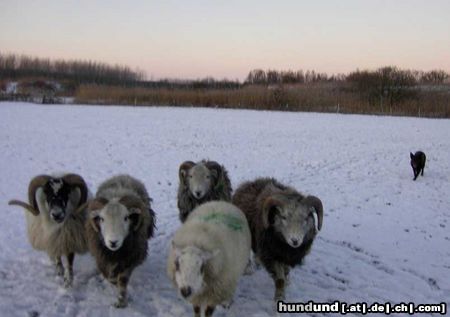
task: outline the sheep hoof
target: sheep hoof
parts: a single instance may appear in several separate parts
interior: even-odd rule
[[[231,299],[230,300],[223,302],[221,305],[223,308],[228,310],[233,305],[234,301],[235,300]]]
[[[116,308],[123,308],[127,307],[127,303],[128,304],[126,299],[117,299],[119,300],[112,305]]]
[[[71,288],[73,284],[73,280],[72,279],[64,278],[64,287],[67,288]]]
[[[256,265],[254,261],[250,260],[249,260],[243,274],[246,275],[252,275],[256,270]]]
[[[64,276],[64,268],[62,264],[60,263],[58,263],[57,265],[56,263],[55,270],[57,276],[62,276],[60,277]]]

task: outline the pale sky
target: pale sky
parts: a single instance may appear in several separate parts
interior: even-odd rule
[[[197,78],[212,76],[217,78],[244,79],[249,71],[256,68],[285,70],[312,69],[322,72],[333,73],[347,72],[357,69],[371,69],[388,65],[421,70],[442,69],[450,72],[450,0],[278,0],[240,0],[164,0],[159,1],[143,0],[104,0],[100,1],[72,0],[0,0],[0,53],[21,53],[42,57],[91,60],[123,64],[144,70],[149,78]]]

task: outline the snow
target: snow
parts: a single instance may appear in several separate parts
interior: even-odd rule
[[[2,178],[0,185],[0,200],[4,202],[0,216],[0,315],[8,316],[192,316],[191,307],[179,298],[165,274],[167,249],[172,235],[179,225],[176,197],[179,164],[185,160],[215,159],[226,166],[235,189],[242,181],[261,176],[273,176],[305,193],[319,196],[324,203],[325,213],[323,227],[303,265],[292,270],[286,298],[287,302],[331,302],[336,300],[349,302],[383,302],[450,303],[450,120],[307,113],[267,112],[190,108],[39,105],[0,102],[0,162]],[[70,171],[83,175],[93,193],[101,181],[115,174],[128,173],[144,181],[154,201],[153,207],[157,214],[157,234],[149,243],[149,258],[133,273],[129,286],[131,301],[128,308],[120,311],[112,307],[117,291],[97,273],[94,261],[89,255],[75,257],[73,289],[64,289],[45,253],[33,250],[27,241],[24,214],[19,208],[7,206],[6,202],[13,198],[25,199],[28,182],[35,174]],[[232,307],[228,311],[220,307],[213,316],[274,316],[272,301],[274,286],[267,273],[262,269],[241,279]],[[427,154],[426,173],[414,182],[408,152],[421,149]]]

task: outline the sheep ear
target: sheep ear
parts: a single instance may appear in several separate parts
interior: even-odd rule
[[[309,206],[310,209],[312,213],[316,215],[317,219],[317,231],[320,231],[322,227],[323,219],[323,207],[322,203],[320,199],[314,196],[308,196],[301,202],[305,205]]]
[[[263,224],[264,228],[267,228],[274,223],[275,216],[278,212],[279,214],[280,208],[283,206],[282,202],[272,197],[268,197],[264,203],[262,216]]]
[[[186,161],[182,163],[179,168],[179,178],[182,183],[185,180],[187,173],[195,164],[193,161]]]
[[[414,155],[411,151],[410,153],[410,158],[413,159],[414,157]]]

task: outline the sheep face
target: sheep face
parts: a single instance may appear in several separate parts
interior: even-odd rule
[[[102,239],[105,246],[112,251],[117,251],[122,245],[125,239],[128,235],[131,229],[132,223],[133,222],[132,217],[136,214],[140,213],[140,209],[134,208],[129,209],[119,202],[110,202],[100,209],[91,211],[90,216],[93,221],[94,228],[101,233]]]
[[[181,249],[174,247],[175,255],[175,281],[181,296],[185,299],[188,300],[197,294],[201,292],[204,286],[204,274],[206,262],[212,258],[215,254],[205,251],[193,246],[189,246]]]
[[[317,228],[314,209],[308,205],[304,205],[297,200],[291,201],[281,201],[273,198],[269,198],[265,206],[267,210],[267,217],[268,225],[273,227],[275,231],[282,237],[287,244],[293,248],[297,248],[301,246],[306,236],[313,228]]]
[[[211,171],[208,167],[203,164],[197,164],[190,169],[187,173],[187,183],[190,193],[197,199],[201,199],[207,195],[212,185],[214,174],[213,176],[214,171]]]
[[[57,178],[52,178],[43,186],[37,189],[36,193],[37,199],[42,208],[39,209],[47,210],[51,219],[58,224],[63,222],[66,218],[68,213],[68,206],[70,201],[74,199],[72,196],[75,195],[80,196],[80,192],[78,188],[74,190],[67,184],[61,179]]]

